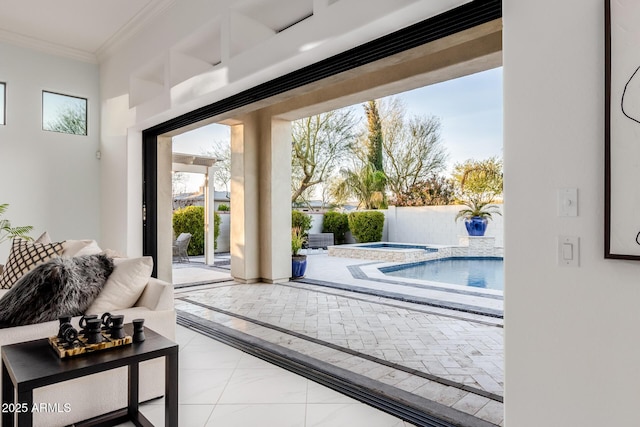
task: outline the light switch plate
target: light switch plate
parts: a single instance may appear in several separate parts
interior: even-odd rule
[[[567,188],[563,189],[558,189],[558,216],[565,217],[573,217],[578,216],[578,199],[577,188]]]
[[[558,236],[558,244],[557,257],[559,266],[578,267],[579,265],[579,253],[580,255],[579,246],[579,237],[571,236]]]

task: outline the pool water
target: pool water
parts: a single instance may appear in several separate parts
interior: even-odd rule
[[[380,269],[384,274],[392,276],[416,279],[474,287],[498,290],[503,290],[504,277],[503,266],[503,258],[447,258],[420,262],[390,267],[385,267]]]

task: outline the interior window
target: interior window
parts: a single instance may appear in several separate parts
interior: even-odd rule
[[[43,130],[77,135],[87,135],[87,99],[50,92],[43,91],[43,122]]]

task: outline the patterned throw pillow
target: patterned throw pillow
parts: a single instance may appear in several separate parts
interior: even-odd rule
[[[16,237],[13,241],[12,248],[9,257],[0,277],[0,289],[10,289],[12,285],[26,273],[40,264],[47,261],[52,258],[57,257],[62,253],[63,247],[61,242],[45,244],[39,243],[32,243],[22,238]]]

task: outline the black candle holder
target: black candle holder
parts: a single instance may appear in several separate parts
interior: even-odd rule
[[[133,322],[132,320],[134,329],[132,338],[134,343],[144,342],[145,338],[144,329],[144,319],[134,319]]]

